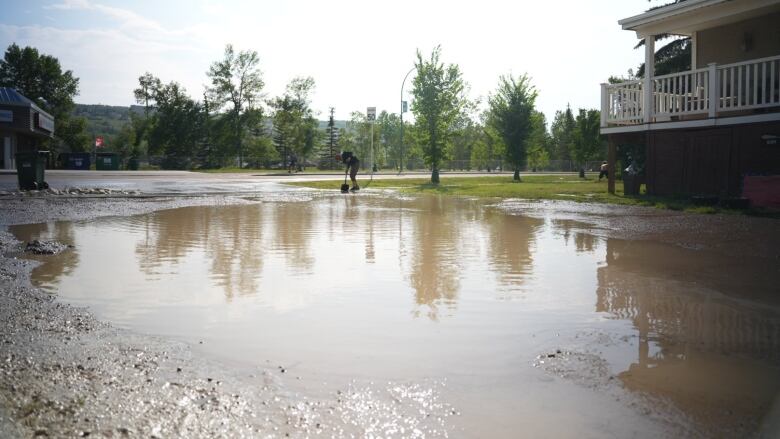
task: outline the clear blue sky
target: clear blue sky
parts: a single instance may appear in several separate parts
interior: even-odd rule
[[[295,76],[313,76],[317,85],[312,105],[325,119],[328,107],[335,106],[337,119],[349,118],[349,113],[370,106],[398,113],[402,79],[413,64],[418,47],[426,55],[435,45],[442,44],[444,62],[460,64],[472,98],[484,97],[495,88],[499,75],[528,73],[539,91],[537,106],[551,119],[555,111],[570,103],[574,109],[599,107],[599,84],[612,74],[624,74],[628,68],[635,68],[643,58],[642,50],[632,50],[636,40],[634,33],[621,30],[616,20],[640,13],[658,1],[632,0],[509,2],[500,0],[444,1],[397,0],[390,2],[344,1],[276,1],[254,2],[197,0],[187,1],[35,0],[27,1],[0,1],[4,15],[0,19],[0,44],[4,48],[10,44],[29,45],[58,58],[65,69],[72,70],[80,80],[79,103],[122,105],[134,104],[132,91],[137,85],[137,77],[147,71],[166,81],[180,81],[194,98],[201,99],[209,65],[220,58],[227,42],[238,48],[258,51],[268,98],[282,93],[287,82]]]

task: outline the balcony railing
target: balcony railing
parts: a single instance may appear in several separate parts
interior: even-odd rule
[[[780,107],[780,55],[751,61],[722,65],[711,64],[705,68],[654,77],[649,81],[645,79],[602,85],[602,127],[633,125],[648,123],[700,118],[704,116],[711,118],[727,115],[738,115],[739,112],[761,108]],[[645,88],[649,82],[652,92],[645,94]],[[649,98],[652,106],[644,105]]]

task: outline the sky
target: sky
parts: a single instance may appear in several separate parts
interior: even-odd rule
[[[183,85],[194,99],[202,100],[209,65],[222,58],[226,43],[238,49],[258,52],[267,99],[283,94],[286,84],[296,76],[312,76],[317,84],[311,104],[320,119],[326,119],[329,107],[334,107],[336,119],[348,119],[352,111],[366,111],[366,106],[397,113],[400,109],[402,80],[415,63],[417,50],[427,57],[438,44],[442,49],[442,62],[458,64],[469,87],[469,98],[485,101],[503,75],[528,74],[539,93],[536,104],[551,122],[556,110],[600,107],[600,84],[611,75],[623,75],[643,61],[643,50],[634,50],[636,34],[622,30],[616,21],[640,13],[659,2],[643,0],[562,0],[536,1],[480,0],[476,1],[398,0],[381,2],[341,0],[269,0],[265,1],[159,0],[119,1],[105,0],[0,0],[0,44],[4,50],[12,43],[35,47],[41,52],[58,58],[62,66],[81,80],[76,103],[131,106],[139,76],[148,71],[165,82],[176,81]],[[411,80],[406,81],[403,99],[410,100]]]

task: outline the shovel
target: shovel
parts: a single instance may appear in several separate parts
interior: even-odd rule
[[[347,184],[347,174],[345,171],[345,177],[344,182],[341,186],[341,192],[344,193],[348,193],[349,191],[349,184]]]

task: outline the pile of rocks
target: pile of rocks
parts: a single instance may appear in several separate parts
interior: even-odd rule
[[[34,240],[26,244],[25,251],[30,252],[37,254],[41,254],[52,255],[57,254],[67,249],[72,247],[72,246],[55,241],[44,241]]]

